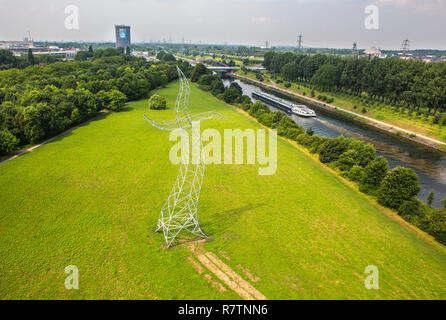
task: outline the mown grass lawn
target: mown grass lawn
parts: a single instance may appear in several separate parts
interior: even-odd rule
[[[144,100],[130,104],[124,111],[107,115],[25,155],[0,166],[0,299],[55,299],[141,298],[150,299],[239,299],[231,290],[221,293],[212,287],[186,260],[190,253],[184,245],[165,250],[162,235],[153,232],[161,208],[175,180],[179,168],[168,161],[169,148],[175,143],[168,141],[168,133],[152,128],[142,117],[143,113],[160,120],[173,118],[173,111],[148,111]],[[211,236],[204,248],[219,255],[222,249],[231,258],[225,262],[233,269],[239,271],[241,266],[261,278],[253,285],[270,299],[369,299],[446,299],[446,251],[443,246],[430,243],[385,214],[365,197],[289,142],[278,139],[278,169],[274,176],[258,176],[257,165],[207,165],[199,209],[199,217],[203,230]],[[213,110],[225,114],[227,121],[211,120],[203,123],[201,128],[260,128],[258,123],[192,85],[191,92],[192,112]],[[380,273],[380,290],[367,290],[364,286],[364,268],[368,265],[377,265]],[[76,264],[80,274],[80,290],[66,290],[64,267]],[[177,83],[158,91],[172,107],[177,91]]]

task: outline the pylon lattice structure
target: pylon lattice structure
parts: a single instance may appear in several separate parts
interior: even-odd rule
[[[405,58],[407,53],[408,52],[410,47],[410,43],[409,39],[404,39],[401,47],[402,54],[403,58]]]
[[[181,163],[178,175],[175,183],[170,194],[161,211],[156,231],[163,231],[164,236],[167,246],[170,246],[182,230],[186,230],[198,237],[207,237],[200,227],[198,222],[197,215],[199,198],[205,171],[205,160],[199,131],[192,130],[192,122],[200,122],[209,119],[225,119],[221,114],[214,112],[206,112],[195,114],[190,114],[189,109],[190,87],[188,82],[182,71],[177,67],[180,83],[179,91],[175,105],[175,112],[176,116],[174,120],[164,121],[157,121],[149,119],[144,115],[144,118],[153,126],[159,129],[169,131],[177,129],[183,129],[188,136],[191,135],[188,145],[182,149]],[[190,151],[198,152],[199,157],[198,161],[191,161],[192,155]],[[199,146],[199,150],[192,150],[194,145]]]
[[[303,46],[303,42],[302,38],[303,38],[302,34],[299,34],[298,37],[298,45],[297,47],[298,53],[302,53]]]

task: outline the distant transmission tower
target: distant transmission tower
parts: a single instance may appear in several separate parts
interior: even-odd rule
[[[356,55],[354,56],[358,55],[358,53],[357,42],[353,42],[352,53],[352,55]]]
[[[410,48],[410,43],[409,39],[405,39],[405,41],[404,39],[401,47],[402,55],[403,58],[406,58],[406,55]]]
[[[298,45],[297,47],[298,53],[302,53],[303,43],[302,37],[303,38],[302,34],[299,34],[298,37]]]

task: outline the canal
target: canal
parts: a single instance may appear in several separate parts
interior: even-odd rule
[[[436,207],[442,207],[441,199],[446,198],[446,154],[418,144],[369,127],[329,112],[315,110],[317,118],[304,118],[291,114],[287,114],[297,123],[306,128],[312,128],[315,134],[322,136],[333,138],[341,135],[348,137],[359,139],[374,145],[378,155],[384,156],[388,161],[391,168],[398,166],[413,168],[418,175],[421,189],[418,198],[425,201],[432,190],[434,190],[435,196],[433,205]],[[223,79],[225,86],[229,86],[231,82],[235,81],[241,86],[244,95],[248,95],[252,100],[251,93],[254,91],[264,90],[254,85],[243,82],[237,79]],[[277,111],[275,107],[269,106],[271,110]]]

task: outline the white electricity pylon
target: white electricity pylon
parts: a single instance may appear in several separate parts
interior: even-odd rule
[[[183,129],[188,136],[191,135],[191,139],[189,139],[189,145],[182,149],[181,163],[178,175],[175,183],[170,194],[161,211],[156,231],[162,230],[167,246],[170,247],[175,239],[182,230],[186,230],[198,237],[207,237],[200,227],[197,219],[198,203],[205,170],[205,162],[202,143],[201,144],[200,132],[195,132],[192,128],[192,122],[198,122],[210,119],[225,119],[222,115],[216,112],[206,112],[195,114],[189,114],[190,86],[183,72],[177,66],[180,84],[179,92],[175,104],[175,119],[167,121],[157,121],[149,119],[144,115],[144,118],[153,126],[159,129],[170,131],[178,129]],[[199,161],[191,162],[193,145],[199,145],[199,150],[193,152],[198,152],[199,156]]]

